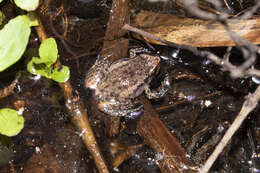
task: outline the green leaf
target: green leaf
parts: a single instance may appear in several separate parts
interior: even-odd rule
[[[28,11],[32,11],[36,10],[36,9],[39,5],[39,0],[14,0],[15,4],[22,9]]]
[[[58,57],[58,52],[57,45],[55,39],[51,38],[47,38],[49,39],[44,40],[40,46],[39,50],[39,54],[40,58],[47,66],[48,67],[49,67],[55,63]]]
[[[51,78],[52,68],[53,67],[48,67],[43,63],[41,63],[41,59],[34,57],[33,57],[31,61],[27,64],[27,70],[31,73],[35,75],[39,75],[49,78]]]
[[[44,59],[36,57],[33,57],[32,59],[33,63],[38,64],[45,64],[46,61]]]
[[[24,120],[23,116],[19,115],[17,111],[12,109],[6,108],[2,108],[4,109],[0,109],[0,133],[7,136],[13,136],[18,134],[24,126]]]
[[[40,58],[34,57],[33,57],[31,61],[27,64],[27,70],[31,73],[36,75],[40,75],[50,79],[52,79],[57,82],[65,82],[69,79],[70,75],[70,71],[68,67],[67,66],[57,67],[54,69],[53,65],[57,60],[58,56],[58,52],[57,45],[55,39],[51,38],[47,38],[40,46],[39,51]]]
[[[37,74],[37,70],[35,69],[34,65],[33,61],[34,63],[34,58],[36,57],[33,57],[31,61],[27,64],[27,71],[28,71],[33,74],[36,75]]]
[[[0,72],[4,70],[15,63],[16,62],[21,58],[25,50],[28,43],[29,37],[31,32],[29,22],[30,24],[29,18],[25,15],[21,15],[23,16],[18,16],[8,22],[0,32]]]
[[[65,82],[69,79],[70,75],[70,71],[68,67],[67,66],[63,66],[60,68],[61,67],[56,67],[53,72],[51,76],[52,79],[57,82]]]

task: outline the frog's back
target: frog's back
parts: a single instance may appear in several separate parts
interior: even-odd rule
[[[132,58],[128,59],[120,60],[112,64],[108,70],[106,78],[100,82],[98,87],[101,93],[106,97],[120,97],[131,98],[135,97],[140,94],[143,90],[142,88],[143,84],[147,82],[152,76],[155,72],[160,62],[160,58],[157,56],[153,56],[142,54]]]

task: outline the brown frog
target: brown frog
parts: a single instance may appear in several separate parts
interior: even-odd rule
[[[149,85],[152,79],[157,73],[159,68],[160,62],[160,57],[146,54],[141,54],[130,58],[121,59],[113,63],[109,63],[107,60],[97,61],[90,70],[87,75],[85,83],[85,86],[91,89],[95,90],[95,94],[98,100],[98,108],[102,111],[110,115],[115,116],[124,116],[131,117],[140,115],[142,111],[143,105],[136,98],[141,95],[144,90],[149,99],[162,97],[166,93],[169,88],[170,84],[168,74],[165,78],[159,90],[153,91],[149,90]]]

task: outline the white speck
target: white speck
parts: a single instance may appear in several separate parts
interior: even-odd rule
[[[114,171],[119,172],[119,169],[117,168],[113,168]]]
[[[212,61],[208,59],[202,62],[204,63],[202,64],[206,65],[210,64]]]
[[[34,76],[33,79],[34,80],[36,81],[40,79],[41,77],[42,76],[38,74]]]
[[[170,86],[170,81],[168,80],[166,80],[165,84],[168,86]]]
[[[206,100],[204,103],[205,106],[208,107],[213,103],[209,100]]]
[[[178,48],[176,51],[173,51],[171,56],[174,58],[178,58],[178,55],[180,51]]]
[[[257,84],[260,84],[260,78],[253,76],[252,77],[252,81]]]
[[[110,103],[112,104],[116,103],[116,100],[114,99],[110,99]]]
[[[196,96],[190,95],[189,96],[185,96],[183,97],[189,101],[191,101],[196,98]]]
[[[169,58],[165,56],[161,56],[159,57],[165,60],[169,60]]]
[[[221,124],[220,126],[217,127],[219,128],[217,128],[219,132],[221,132],[225,129],[224,128]]]
[[[184,155],[188,158],[190,158],[192,157],[188,154]]]
[[[19,114],[17,115],[22,115],[24,111],[24,107],[23,107],[19,109],[17,113]]]
[[[183,164],[181,164],[182,168],[184,169],[188,169],[187,165]]]
[[[76,113],[77,115],[81,115],[81,113],[79,109],[76,109]]]
[[[252,160],[249,160],[248,163],[250,165],[252,165]]]
[[[140,159],[140,155],[139,154],[135,154],[134,157],[138,159]]]
[[[40,148],[37,146],[35,148],[35,152],[36,154],[40,154],[41,152]]]
[[[86,131],[86,129],[83,129],[81,133],[79,135],[81,138],[83,135]]]
[[[37,41],[38,41],[38,37],[36,37],[32,40]]]
[[[21,86],[19,85],[17,85],[17,89],[19,93],[21,90]]]
[[[158,162],[159,161],[163,159],[163,155],[160,151],[159,153],[156,153],[155,158]]]

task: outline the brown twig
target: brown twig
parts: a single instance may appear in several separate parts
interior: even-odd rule
[[[126,24],[121,28],[123,29],[134,32],[135,33],[142,35],[143,37],[147,37],[154,40],[158,41],[168,46],[175,47],[182,49],[185,49],[190,51],[196,54],[200,52],[195,48],[190,46],[177,44],[172,42],[170,42],[164,39],[162,39],[147,32],[145,32],[145,31],[129,25],[130,24]]]
[[[143,144],[138,144],[140,145],[131,146],[127,148],[127,150],[120,154],[113,160],[112,164],[114,169],[118,168],[121,164],[122,163],[126,160],[133,156],[135,154],[136,154],[137,151],[143,147]]]
[[[14,89],[16,85],[18,82],[18,80],[21,74],[19,72],[13,81],[10,85],[1,90],[0,91],[0,99],[1,99],[10,95],[14,92]]]
[[[87,114],[86,109],[82,104],[78,95],[74,91],[69,81],[63,83],[59,83],[59,85],[63,91],[66,102],[66,106],[70,113],[70,115],[75,125],[79,131],[86,146],[92,155],[96,165],[100,173],[109,173],[109,171],[106,165],[96,140],[93,132],[89,123]],[[38,19],[40,25],[36,27],[36,30],[41,42],[48,37],[47,36],[47,35],[42,24],[40,19]],[[57,60],[57,65],[60,66],[61,64],[59,60]]]
[[[146,98],[140,96],[139,99],[143,102],[145,110],[139,121],[137,125],[137,131],[140,136],[144,139],[144,141],[158,153],[162,153],[163,155],[158,161],[158,165],[162,173],[184,173],[188,172],[190,173],[195,172],[196,168],[194,167],[192,162],[187,158],[184,150],[176,139],[174,138],[169,130],[159,118],[158,115],[149,102]]]
[[[252,68],[245,69],[243,68],[239,68],[239,67],[234,65],[228,61],[219,57],[216,55],[208,51],[200,51],[197,49],[193,47],[185,45],[180,45],[160,38],[142,30],[134,27],[127,24],[125,24],[123,28],[124,29],[134,32],[143,36],[143,37],[147,37],[154,40],[158,41],[168,46],[170,46],[188,50],[192,52],[196,55],[203,57],[205,57],[213,61],[214,63],[223,67],[223,70],[230,71],[231,76],[235,78],[237,78],[247,76],[256,76],[260,77],[260,70],[259,70]],[[253,47],[256,52],[256,46],[253,46]]]

